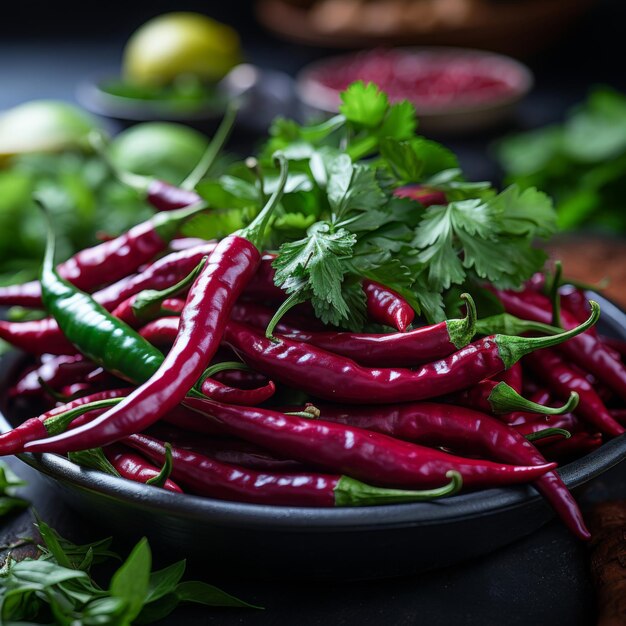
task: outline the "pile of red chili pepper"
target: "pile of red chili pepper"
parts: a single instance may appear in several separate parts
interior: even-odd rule
[[[322,296],[310,303],[305,295],[316,288],[302,277],[310,269],[294,263],[293,278],[283,279],[290,249],[275,245],[275,226],[293,188],[293,154],[275,152],[277,175],[270,190],[259,176],[260,210],[239,229],[215,242],[180,235],[181,227],[200,216],[209,221],[215,210],[197,192],[153,181],[147,198],[157,210],[153,219],[55,266],[54,232],[51,226],[40,282],[0,288],[0,305],[43,308],[48,317],[24,322],[0,321],[0,337],[32,356],[11,387],[11,402],[48,407],[0,437],[0,454],[47,452],[67,455],[76,462],[159,488],[240,502],[300,506],[376,505],[431,500],[481,488],[532,483],[577,537],[589,539],[581,512],[555,468],[600,446],[604,440],[624,433],[626,390],[625,345],[597,333],[598,307],[577,287],[533,271],[516,290],[501,288],[502,282],[482,280],[475,290],[497,302],[500,310],[480,319],[471,293],[456,297],[461,314],[439,322],[429,321],[425,305],[417,316],[411,298],[363,273],[349,288],[361,293],[365,320],[362,330],[347,330],[320,315]],[[450,183],[391,192],[408,209],[451,211],[458,188]],[[333,234],[317,229],[329,247]],[[312,245],[320,244],[315,231],[309,231]]]

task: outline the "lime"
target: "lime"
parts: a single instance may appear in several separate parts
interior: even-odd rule
[[[115,137],[109,147],[109,154],[114,163],[123,170],[158,178],[174,184],[180,183],[193,169],[204,153],[208,145],[208,139],[202,134],[184,125],[164,122],[146,122],[127,129]]]
[[[204,15],[190,12],[176,12],[162,15],[148,21],[131,36],[125,47],[122,66],[124,78],[129,82],[139,85],[148,85],[161,86],[169,84],[180,76],[192,76],[208,82],[214,82],[220,79],[235,65],[241,61],[241,52],[239,38],[235,30]]]
[[[74,148],[89,150],[87,138],[89,132],[97,128],[96,124],[87,114],[77,107],[65,102],[48,100],[36,100],[19,105],[0,115],[0,158],[24,153],[47,152],[55,152]]]

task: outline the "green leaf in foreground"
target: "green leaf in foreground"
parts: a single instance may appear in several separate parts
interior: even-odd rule
[[[142,539],[112,577],[109,590],[103,589],[92,579],[90,571],[92,565],[116,555],[108,549],[111,538],[79,547],[63,537],[40,519],[38,525],[43,542],[39,559],[25,559],[17,563],[10,556],[0,572],[0,624],[50,621],[51,614],[56,624],[95,626],[106,624],[128,626],[132,623],[148,624],[165,617],[182,602],[193,602],[213,606],[256,608],[207,583],[197,581],[181,582],[185,569],[185,561],[180,561],[156,572],[151,572],[151,553],[147,540]]]

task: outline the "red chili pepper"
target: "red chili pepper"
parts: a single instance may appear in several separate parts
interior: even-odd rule
[[[108,310],[112,310],[129,297],[145,289],[164,289],[170,287],[186,277],[196,267],[203,257],[211,254],[217,244],[206,244],[197,248],[171,254],[157,261],[140,274],[125,278],[92,295],[94,300]],[[33,354],[49,353],[59,355],[76,355],[76,349],[64,336],[55,320],[50,318],[25,322],[9,322],[0,320],[0,337],[15,346]]]
[[[611,337],[601,337],[602,343],[610,348],[618,355],[620,360],[624,363],[626,360],[626,341],[619,339]]]
[[[204,395],[214,400],[235,405],[251,406],[255,406],[266,401],[274,395],[275,391],[275,386],[273,381],[269,381],[263,386],[253,389],[241,389],[229,386],[212,378],[208,378],[201,384],[201,390]]]
[[[498,381],[495,377],[491,379],[486,379],[470,388],[446,397],[446,401],[455,404],[502,417],[501,421],[512,423],[520,412],[535,414],[550,415],[563,414],[574,410],[578,404],[579,398],[577,392],[572,392],[563,406],[556,408],[545,406],[541,403],[523,397],[509,385],[502,381]]]
[[[413,321],[415,313],[412,307],[399,294],[383,285],[366,279],[362,283],[366,298],[366,303],[368,315],[374,321],[395,328],[403,333]],[[274,270],[271,264],[277,255],[265,254],[260,265],[254,280],[246,292],[246,296],[261,300],[281,302],[286,300],[286,293],[274,284]]]
[[[207,242],[202,245],[167,255],[156,261],[140,273],[130,276],[110,285],[102,290],[93,294],[94,299],[108,310],[113,310],[125,300],[143,290],[150,289],[160,290],[171,287],[189,275],[205,256],[209,256],[214,251],[217,244]]]
[[[180,403],[190,391],[210,362],[219,347],[232,307],[256,271],[261,258],[260,248],[268,220],[280,200],[287,177],[287,161],[280,156],[281,170],[279,185],[263,209],[248,227],[227,237],[218,244],[193,284],[181,315],[179,332],[173,346],[156,372],[119,404],[89,424],[41,441],[27,444],[28,451],[48,451],[67,452],[103,446],[146,428]]]
[[[434,205],[447,205],[448,202],[444,193],[438,190],[432,189],[419,185],[408,186],[400,187],[394,190],[394,196],[401,198],[407,198],[418,201],[424,208]]]
[[[414,488],[429,488],[441,485],[447,472],[453,469],[461,474],[465,486],[471,488],[523,482],[534,480],[554,468],[544,464],[532,466],[515,466],[459,457],[437,450],[399,440],[385,435],[342,424],[280,413],[267,409],[231,406],[197,398],[187,398],[184,404],[220,423],[224,432],[261,446],[277,454],[334,471],[341,472],[359,479],[381,485]]]
[[[231,318],[235,320],[260,329],[266,329],[276,312],[272,309],[246,299],[238,301],[231,311]],[[314,316],[314,313],[307,315],[291,308],[281,319],[281,320],[275,328],[277,333],[291,332],[297,329],[318,331],[327,329],[323,322]],[[244,293],[245,298],[249,297],[249,288]]]
[[[612,417],[622,425],[626,424],[626,409],[612,409],[609,411]]]
[[[43,391],[41,381],[54,390],[86,375],[94,369],[95,365],[81,355],[61,355],[48,360],[35,369],[31,370],[18,381],[9,391],[9,397],[40,395]]]
[[[516,431],[525,436],[531,434],[536,433],[549,428],[558,428],[567,430],[572,434],[581,430],[581,424],[579,419],[572,413],[568,413],[561,415],[557,415],[535,416],[534,420],[514,425],[513,427]],[[541,439],[533,443],[537,446],[546,444],[547,440]]]
[[[54,319],[50,318],[20,322],[11,322],[0,319],[0,338],[18,348],[34,355],[48,354],[61,355],[76,355],[77,351],[75,347],[63,334]]]
[[[626,366],[616,360],[602,343],[595,337],[585,332],[572,340],[563,344],[559,348],[559,352],[586,371],[592,374],[609,387],[624,400],[626,400]],[[505,291],[495,291],[503,303],[507,311],[517,316],[545,323],[551,323],[551,312],[552,308],[549,300],[540,294],[530,291],[520,293]],[[567,311],[562,311],[561,317],[564,327],[569,329],[577,325],[577,319]]]
[[[113,315],[127,324],[132,328],[137,328],[151,321],[151,314],[143,315],[138,319],[137,313],[133,306],[136,302],[138,293],[125,300],[112,311]],[[166,315],[179,316],[184,306],[185,300],[178,298],[166,298],[161,304],[158,310],[153,313],[159,318]]]
[[[299,471],[306,468],[302,463],[289,459],[281,458],[258,446],[239,440],[201,436],[197,433],[190,434],[177,428],[165,428],[159,424],[150,429],[150,434],[164,441],[170,442],[179,449],[192,451],[220,462],[256,470],[281,472],[288,471]]]
[[[546,461],[533,445],[512,428],[485,414],[465,408],[438,403],[414,403],[371,408],[330,406],[320,406],[322,419],[370,430],[401,439],[435,447],[446,447],[458,452],[476,455],[510,464],[543,465]],[[556,472],[548,472],[536,481],[535,486],[554,507],[568,527],[580,538],[588,540],[590,536],[576,502]]]
[[[332,353],[339,354],[351,359],[360,364],[383,367],[412,367],[446,357],[467,345],[474,336],[475,316],[475,309],[473,301],[468,306],[468,316],[463,319],[454,319],[400,333],[374,334],[363,334],[347,332],[308,332],[297,330],[285,331],[277,328],[276,333],[290,340],[310,344]]]
[[[579,394],[579,404],[576,412],[589,423],[602,432],[613,436],[617,436],[625,432],[624,428],[613,419],[602,401],[586,378],[573,370],[559,354],[552,350],[543,350],[536,354],[529,354],[524,361],[539,378],[557,397],[566,398],[573,390]]]
[[[148,462],[141,456],[119,445],[113,445],[103,449],[105,456],[122,477],[131,480],[135,482],[144,483],[159,476],[160,470],[156,467]],[[163,485],[164,489],[175,492],[182,493],[182,489],[178,485],[168,478]]]
[[[166,348],[171,346],[174,342],[178,333],[180,325],[180,319],[177,317],[164,317],[150,322],[138,330],[139,334],[152,344],[160,348]]]
[[[83,291],[92,291],[99,286],[123,278],[143,264],[148,262],[165,249],[168,243],[177,232],[182,224],[195,214],[199,212],[201,208],[189,208],[173,213],[156,215],[149,220],[138,225],[116,238],[93,247],[82,250],[66,261],[58,266],[59,275]],[[38,280],[23,284],[0,287],[0,305],[13,306],[42,307],[41,290]]]
[[[187,207],[202,202],[202,198],[194,191],[181,188],[161,180],[153,179],[148,186],[146,196],[146,200],[158,211],[168,212]]]
[[[560,289],[560,298],[562,310],[566,310],[570,314],[577,320],[587,318],[589,309],[588,300],[584,292],[580,289],[569,286],[565,289]],[[594,336],[597,336],[597,329],[593,328],[588,333]]]
[[[589,453],[598,448],[602,443],[602,435],[598,433],[592,434],[585,432],[573,433],[569,439],[564,439],[546,446],[542,451],[546,458],[553,459],[561,463],[567,462]]]
[[[456,493],[460,487],[459,476],[453,473],[448,475],[449,483],[431,492],[415,492],[392,489],[383,489],[370,486],[345,476],[311,473],[282,473],[258,472],[219,462],[193,452],[172,448],[173,462],[172,474],[176,479],[200,495],[243,502],[293,506],[316,506],[325,507],[385,504],[392,502],[428,500]],[[124,442],[158,463],[165,457],[165,447],[161,442],[145,435],[131,435]]]
[[[441,396],[469,387],[510,367],[523,356],[536,349],[557,344],[584,330],[585,325],[561,335],[531,338],[497,335],[484,338],[469,345],[445,359],[422,366],[415,370],[396,368],[366,368],[349,359],[327,352],[316,347],[284,339],[273,341],[253,329],[231,321],[226,328],[224,340],[249,366],[273,379],[319,397],[339,402],[380,404],[421,400]],[[594,324],[599,314],[599,306],[593,302],[594,312],[586,324]]]
[[[367,309],[369,317],[374,321],[395,328],[401,332],[406,331],[414,319],[415,313],[410,304],[401,296],[389,288],[376,282],[367,279],[363,281],[363,288],[366,295]]]
[[[100,391],[88,396],[76,399],[48,411],[37,417],[29,419],[13,429],[0,435],[0,455],[18,454],[22,452],[26,443],[48,437],[49,435],[44,425],[45,421],[88,403],[127,396],[133,388],[120,389]]]

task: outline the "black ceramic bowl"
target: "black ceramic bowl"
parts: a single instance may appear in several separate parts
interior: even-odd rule
[[[172,493],[81,468],[61,457],[51,454],[35,455],[23,454],[20,459],[38,470],[68,504],[114,533],[134,538],[144,535],[162,552],[204,560],[205,568],[252,578],[312,578],[345,579],[386,577],[409,574],[452,564],[487,553],[535,531],[554,515],[533,487],[500,488],[460,495],[439,502],[332,509],[250,505]],[[560,474],[567,486],[576,492],[589,485],[593,479],[622,461],[626,455],[626,435],[611,441],[592,453],[563,467]],[[602,308],[601,328],[604,333],[626,338],[626,315],[605,299],[595,296]],[[5,388],[10,378],[11,359],[5,358],[2,379]],[[2,430],[10,427],[11,415],[0,416]]]

